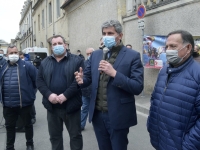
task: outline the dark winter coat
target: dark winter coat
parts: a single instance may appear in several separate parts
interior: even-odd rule
[[[63,68],[65,71],[65,75],[67,79],[67,83],[63,83],[63,84],[67,84],[67,88],[63,93],[64,95],[67,99],[66,105],[66,109],[67,113],[72,113],[80,109],[82,104],[81,93],[81,91],[75,79],[74,72],[79,71],[79,68],[84,66],[84,61],[79,56],[72,54],[68,53],[66,57],[65,62],[66,63],[65,68]],[[51,76],[53,71],[54,65],[53,67],[53,62],[55,58],[52,57],[54,56],[48,56],[50,57],[46,57],[41,63],[38,73],[37,82],[37,86],[39,90],[43,96],[43,100],[42,102],[44,106],[48,111],[52,111],[52,103],[48,101],[49,96],[53,93],[49,88],[51,83]]]
[[[0,101],[2,101],[4,106],[11,107],[24,107],[33,104],[36,97],[36,82],[37,70],[31,63],[23,61],[24,60],[19,59],[15,64],[15,65],[11,67],[14,67],[14,73],[12,74],[7,73],[6,72],[10,66],[8,60],[8,63],[5,63],[0,71],[0,86],[1,90],[0,95],[1,93]],[[12,84],[17,85],[15,86],[19,88],[14,89],[10,89],[10,84]],[[1,89],[4,87],[4,90]],[[4,91],[3,93],[1,92]]]
[[[151,105],[147,124],[147,128],[149,132],[151,140],[151,143],[155,149],[160,150],[200,150],[200,87],[200,65],[190,57],[186,62],[177,68],[173,68],[168,65],[161,69],[151,98]]]

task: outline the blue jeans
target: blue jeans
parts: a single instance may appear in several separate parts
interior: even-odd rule
[[[82,100],[83,104],[82,103],[81,117],[81,127],[83,130],[86,124],[86,121],[88,116],[89,106],[90,101],[90,97],[86,97],[82,96]]]

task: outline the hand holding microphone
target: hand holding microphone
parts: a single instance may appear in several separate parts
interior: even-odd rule
[[[100,61],[98,70],[100,70],[100,73],[104,73],[103,72],[108,75],[112,77],[115,77],[116,73],[116,71],[110,63],[106,61],[107,55],[109,51],[110,50],[106,47],[104,47],[103,50],[103,59]]]

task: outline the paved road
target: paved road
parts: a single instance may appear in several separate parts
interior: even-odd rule
[[[38,91],[37,95],[37,99],[35,103],[37,116],[36,114],[36,118],[37,120],[34,126],[34,134],[35,150],[51,150],[51,146],[49,141],[48,128],[47,126],[46,111],[43,106],[41,102],[41,95]],[[149,136],[146,129],[146,121],[147,117],[145,114],[141,113],[138,112],[138,125],[134,127],[130,128],[128,150],[154,150],[150,144],[149,140]],[[92,124],[87,123],[85,130],[82,132],[84,145],[83,146],[83,150],[98,150],[97,142],[95,136],[93,129]],[[17,150],[26,150],[24,133],[17,133],[16,135],[15,148]],[[5,128],[1,128],[3,129],[0,129],[0,150],[3,150],[5,146]],[[65,128],[64,129],[64,134],[63,132],[65,150],[69,150],[69,141],[68,134]],[[1,122],[2,114],[2,106],[0,106],[0,120]],[[1,124],[4,124],[4,119],[3,121]]]

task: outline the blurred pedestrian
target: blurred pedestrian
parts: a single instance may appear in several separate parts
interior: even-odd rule
[[[64,123],[68,131],[70,139],[70,146],[71,150],[82,150],[83,144],[81,130],[81,107],[82,103],[81,96],[81,91],[78,87],[75,80],[74,76],[74,72],[78,70],[80,67],[84,66],[84,61],[78,56],[73,54],[67,53],[66,49],[68,48],[65,39],[60,35],[56,35],[52,37],[51,41],[52,55],[47,57],[42,61],[39,69],[37,81],[37,85],[39,90],[43,96],[43,100],[42,102],[44,106],[47,110],[47,117],[50,140],[52,146],[52,150],[64,150],[63,141],[63,123]]]
[[[39,55],[36,55],[34,61],[33,59],[33,64],[38,70],[39,68],[42,60],[41,57]]]
[[[1,69],[4,64],[5,62],[6,64],[6,59],[4,57],[4,52],[1,48],[0,51],[0,67]]]
[[[132,49],[132,45],[131,44],[127,44],[126,47],[130,49]]]
[[[19,50],[19,55],[20,59],[25,60],[24,53],[20,51]]]
[[[165,65],[160,71],[151,98],[151,103],[147,125],[147,129],[150,135],[150,140],[153,147],[157,150],[200,150],[200,95],[200,65],[193,59],[192,54],[194,47],[194,43],[193,36],[189,32],[182,30],[177,30],[168,34],[166,42],[166,54],[167,60],[169,64]]]
[[[89,109],[89,122],[93,121],[92,122],[97,140],[98,144],[100,150],[127,150],[128,140],[129,127],[136,125],[137,121],[134,95],[137,95],[141,93],[143,89],[143,66],[140,58],[140,54],[134,50],[129,49],[124,46],[122,42],[123,33],[122,32],[122,27],[119,21],[115,20],[109,20],[102,24],[102,33],[104,45],[110,50],[104,55],[103,50],[95,50],[92,54],[89,60],[88,64],[83,73],[81,67],[79,72],[75,72],[76,80],[80,87],[83,88],[91,84],[92,88],[90,104]]]
[[[200,48],[200,44],[198,45],[197,43],[194,48],[193,56],[194,60],[195,60],[200,63],[200,54],[199,56]]]
[[[81,54],[81,50],[77,50],[77,55],[83,59],[84,61],[85,59],[85,57]]]
[[[81,130],[84,130],[85,128],[86,123],[88,115],[89,107],[91,92],[91,85],[90,85],[87,87],[82,89],[82,101],[83,105],[82,103],[81,116]],[[91,55],[94,50],[93,48],[87,48],[86,50],[87,60],[85,60],[84,64],[84,68],[85,66],[86,68],[89,61],[89,59]]]
[[[7,49],[7,53],[8,61],[3,67],[0,74],[1,74],[0,78],[1,84],[1,101],[3,104],[3,115],[5,119],[6,133],[7,131],[6,138],[6,150],[14,150],[15,134],[15,130],[16,122],[19,116],[21,117],[24,123],[25,129],[25,133],[27,150],[32,150],[34,149],[33,142],[33,126],[31,122],[31,114],[32,106],[36,97],[35,93],[36,89],[36,84],[35,84],[37,72],[36,68],[31,64],[26,62],[19,59],[19,52],[16,46],[9,45]]]

